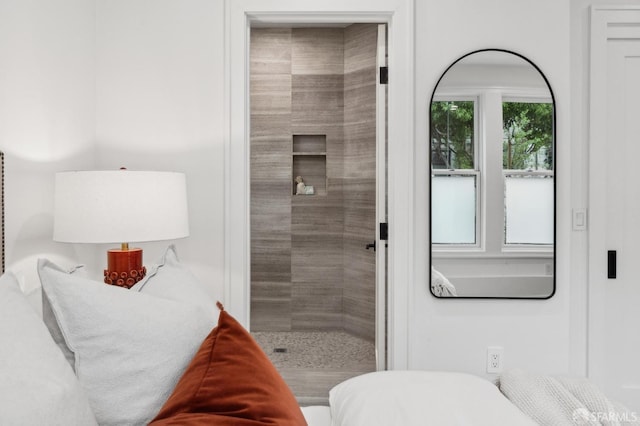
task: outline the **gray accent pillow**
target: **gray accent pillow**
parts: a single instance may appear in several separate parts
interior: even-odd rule
[[[129,291],[140,292],[176,301],[180,301],[198,306],[210,312],[212,324],[217,324],[219,311],[215,304],[216,300],[205,292],[202,285],[189,268],[180,262],[177,253],[176,247],[172,244],[166,250],[158,262],[149,268],[147,275],[139,282],[134,285]],[[63,336],[48,299],[46,293],[42,290],[42,310],[43,320],[56,343],[75,372],[75,359],[74,354],[68,346]],[[86,277],[83,271],[83,264],[61,271]]]
[[[90,403],[99,425],[146,425],[159,411],[204,339],[215,325],[215,317],[211,311],[195,305],[109,285],[67,272],[49,261],[41,258],[37,264],[43,291],[65,342],[73,354],[76,374],[87,393]]]

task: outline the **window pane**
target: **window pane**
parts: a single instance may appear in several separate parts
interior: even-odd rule
[[[505,239],[505,244],[553,244],[554,223],[553,194],[554,179],[549,176],[505,176],[505,185],[506,232]]]
[[[433,169],[474,169],[474,101],[434,101],[431,105],[431,157]]]
[[[553,104],[547,103],[503,102],[503,170],[553,170]]]
[[[455,175],[439,176],[435,175],[432,179],[432,243],[437,244],[475,244],[476,240],[476,177]]]

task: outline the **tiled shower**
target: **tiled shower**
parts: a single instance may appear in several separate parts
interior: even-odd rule
[[[344,27],[322,28],[251,28],[251,165],[251,331],[292,388],[301,403],[327,403],[328,389],[346,378],[375,370],[375,252],[365,247],[375,240],[376,200],[376,63],[378,26],[374,24],[355,24]],[[305,195],[300,194],[295,179],[302,176]]]
[[[356,24],[337,28],[251,28],[251,331],[321,331],[340,330],[373,342],[375,335],[375,252],[364,247],[375,239],[376,157],[376,58],[378,29],[376,24]],[[307,188],[313,187],[313,195],[296,195],[296,176],[301,176]]]

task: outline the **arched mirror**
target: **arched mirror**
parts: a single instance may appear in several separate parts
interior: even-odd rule
[[[555,120],[554,97],[547,80],[538,67],[522,56],[508,51],[491,49],[473,52],[459,59],[448,68],[437,83],[430,104],[430,240],[431,292],[436,297],[461,298],[549,298],[555,293]]]

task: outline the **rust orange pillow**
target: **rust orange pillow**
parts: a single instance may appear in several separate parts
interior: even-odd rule
[[[230,315],[221,308],[218,324],[206,338],[171,395],[150,425],[214,425],[255,426],[260,425],[307,426],[306,421],[291,391],[271,362],[248,332]]]

